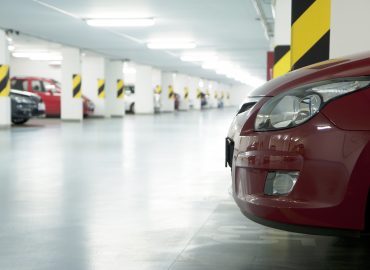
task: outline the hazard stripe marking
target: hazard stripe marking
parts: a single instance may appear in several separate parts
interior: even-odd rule
[[[98,97],[102,99],[106,98],[105,97],[105,80],[103,79],[98,79]]]
[[[79,74],[73,74],[72,79],[73,98],[81,98],[82,95],[81,90],[81,83],[82,85],[81,75]]]
[[[291,57],[290,46],[288,45],[279,45],[281,46],[276,46],[274,52],[274,61],[273,74],[273,78],[276,78],[285,74],[289,72],[291,68]]]
[[[293,69],[297,69],[309,64],[312,64],[318,61],[323,61],[328,59],[329,53],[330,27],[330,0],[316,0],[309,6],[306,1],[298,0],[292,0],[292,14],[302,14],[297,19],[296,16],[292,17],[292,33],[291,62]],[[316,55],[312,57],[313,53],[308,52],[312,49],[315,49]],[[305,6],[306,10],[302,11]],[[305,57],[307,53],[309,56]],[[300,60],[303,58],[307,60]]]
[[[124,97],[124,83],[122,79],[118,79],[117,82],[117,98],[119,99],[123,99]]]
[[[10,92],[10,82],[9,69],[9,65],[0,65],[0,96],[5,97],[9,96]]]

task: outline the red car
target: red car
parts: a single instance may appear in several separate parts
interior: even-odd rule
[[[60,84],[56,81],[51,79],[35,77],[13,77],[11,80],[11,85],[12,89],[26,91],[34,93],[40,96],[45,104],[46,108],[46,116],[61,116],[61,89]],[[93,114],[95,107],[92,101],[87,98],[88,97],[83,96],[83,112],[84,116],[88,116]]]
[[[336,235],[340,234],[355,235],[368,231],[370,227],[370,201],[369,197],[370,177],[370,53],[339,59],[327,61],[291,72],[284,76],[268,82],[251,93],[249,97],[244,103],[235,117],[226,140],[226,163],[231,166],[232,178],[233,196],[240,209],[248,218],[265,225],[290,231],[317,234]]]

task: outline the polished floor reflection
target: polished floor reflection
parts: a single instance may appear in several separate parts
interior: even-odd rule
[[[61,122],[56,119],[33,120],[24,126],[0,131],[0,269],[80,270],[203,269],[365,269],[369,267],[370,242],[362,239],[340,239],[332,237],[318,237],[287,233],[266,228],[249,221],[242,216],[228,194],[230,183],[229,171],[223,167],[224,151],[224,137],[234,112],[233,108],[198,112],[140,116],[129,115],[122,119],[89,119],[82,123]]]

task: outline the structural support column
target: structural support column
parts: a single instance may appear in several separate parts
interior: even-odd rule
[[[106,92],[106,109],[105,111],[106,117],[114,116],[121,117],[125,115],[124,91],[123,70],[123,61],[114,61],[106,59],[105,62],[105,76],[106,80],[105,84]]]
[[[140,65],[136,65],[136,74],[135,97],[135,114],[154,114],[154,92],[152,84],[152,67],[148,66]]]
[[[275,42],[274,53],[273,78],[276,78],[285,74],[290,71],[291,67],[291,55],[290,51],[291,37],[291,9],[292,5],[291,0],[276,0],[274,8],[275,8],[275,25],[274,44]]]
[[[0,127],[9,127],[11,123],[11,103],[9,95],[10,91],[10,81],[9,73],[10,75],[9,58],[8,43],[6,33],[0,28]]]
[[[175,102],[174,95],[174,88],[176,84],[176,74],[170,73],[165,71],[162,75],[162,92],[161,96],[162,106],[161,111],[166,112],[173,112],[175,104],[173,103]]]
[[[104,57],[96,55],[85,55],[82,59],[82,67],[83,87],[83,91],[84,95],[92,101],[95,105],[94,115],[101,117],[108,117],[110,116],[106,108],[106,94],[105,67],[105,61]]]
[[[81,75],[80,50],[76,48],[68,48],[66,47],[62,49],[63,60],[62,65],[62,76],[61,111],[61,116],[62,120],[74,120],[81,121],[83,118],[82,88],[83,87]]]
[[[329,59],[330,45],[330,28],[331,6],[331,0],[292,0],[291,35],[291,61],[292,69],[296,69]]]

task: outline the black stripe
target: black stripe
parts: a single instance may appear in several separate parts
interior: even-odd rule
[[[121,88],[117,91],[117,97],[120,97],[123,93],[123,87]]]
[[[104,90],[104,88],[105,84],[102,84],[98,89],[98,94],[100,95]]]
[[[9,81],[9,68],[6,75],[0,82],[0,93],[5,90],[6,87]]]
[[[313,64],[323,61],[324,61],[329,59],[330,41],[330,30],[328,30],[320,39],[319,41],[315,43],[313,47],[312,47],[293,65],[292,70],[293,70]]]
[[[292,0],[292,10],[291,25],[293,25],[296,20],[316,1],[317,0]]]
[[[81,89],[81,81],[73,90],[73,97],[75,97],[80,93]]]
[[[282,57],[286,55],[286,53],[290,50],[290,46],[288,45],[278,45],[280,46],[276,46],[274,50],[274,64],[275,64],[279,61],[280,61]]]

